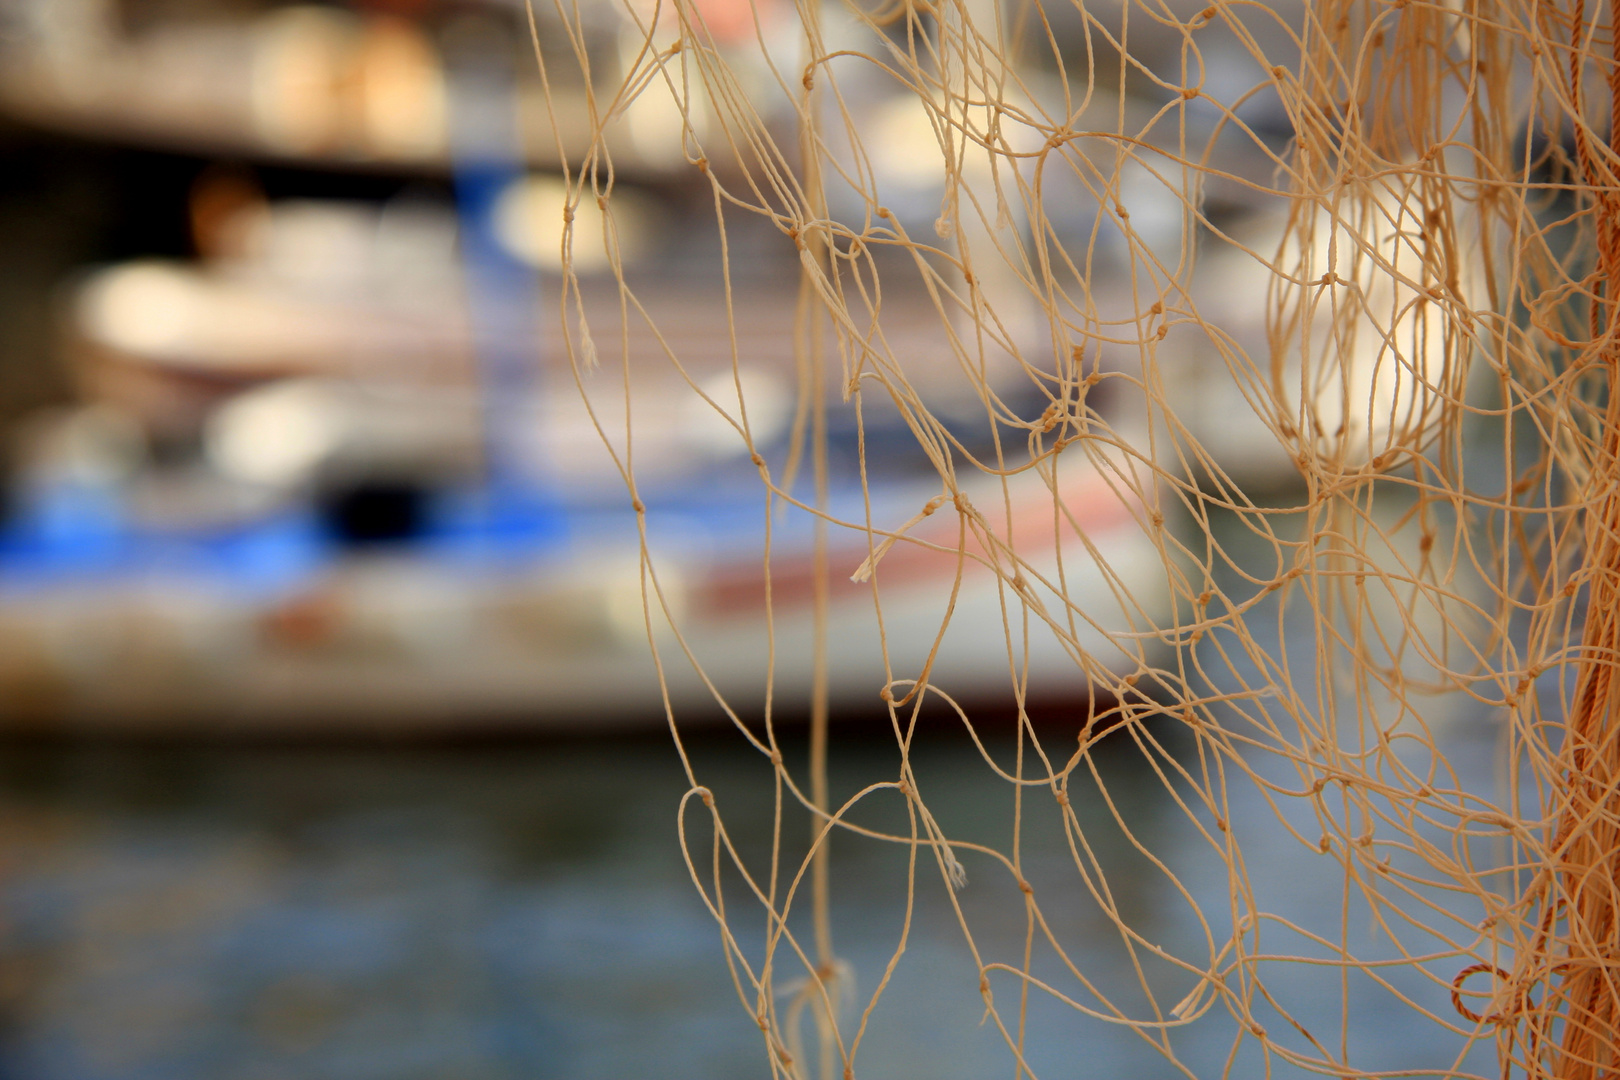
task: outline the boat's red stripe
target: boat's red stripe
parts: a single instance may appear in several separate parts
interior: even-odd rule
[[[961,562],[964,578],[989,573],[981,564],[959,558],[960,514],[948,503],[909,531],[908,536],[949,549],[943,552],[900,540],[883,556],[873,577],[886,589],[939,584],[953,579]],[[1039,490],[1012,503],[1010,523],[1001,505],[976,507],[984,519],[1021,555],[1032,556],[1051,551],[1061,538],[1066,546],[1078,540],[1067,518],[1055,523],[1050,493]],[[693,599],[700,615],[729,616],[764,611],[766,590],[762,565],[735,563],[713,568],[694,590]],[[1081,531],[1090,537],[1131,525],[1133,505],[1114,492],[1099,473],[1089,472],[1083,478],[1064,485],[1060,496]],[[772,601],[779,612],[813,603],[815,573],[812,553],[797,547],[789,554],[778,554],[772,560],[770,576]],[[830,599],[834,604],[870,596],[871,584],[851,582],[850,577],[869,553],[864,533],[839,529],[828,546]],[[970,528],[965,534],[967,556],[984,555],[982,546]]]

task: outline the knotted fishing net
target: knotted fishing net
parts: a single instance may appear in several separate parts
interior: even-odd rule
[[[1620,679],[1620,321],[1620,147],[1610,129],[1620,78],[1613,9],[1583,0],[1306,0],[1302,3],[1160,0],[627,1],[616,55],[592,45],[591,10],[536,0],[529,16],[567,185],[559,323],[573,372],[642,524],[642,610],[692,789],[679,811],[680,839],[772,1076],[906,1075],[870,1057],[894,993],[970,992],[1012,1075],[1111,1075],[1100,1059],[1041,1057],[1054,1030],[1132,1032],[1173,1075],[1484,1075],[1595,1078],[1620,1071]],[[742,452],[755,532],[732,549],[729,619],[762,648],[757,663],[705,636],[722,618],[682,582],[639,433],[696,401]],[[658,154],[691,184],[689,282],[718,315],[721,346],[701,355],[673,306],[620,260],[619,188]],[[775,811],[740,823],[688,748],[688,725],[715,713],[755,750]],[[1004,795],[968,821],[919,763],[931,738],[972,736],[977,769]],[[837,894],[897,880],[882,962],[856,968],[841,951]],[[850,702],[890,735],[882,772],[834,794],[841,736],[828,717]],[[908,952],[922,935],[954,940],[966,965],[930,988],[904,982]],[[769,352],[796,392],[780,438],[760,435],[757,360]],[[999,737],[980,732],[993,705],[1014,717]],[[785,735],[784,717],[808,715],[807,747]],[[1427,1033],[1380,1051],[1391,1026]]]

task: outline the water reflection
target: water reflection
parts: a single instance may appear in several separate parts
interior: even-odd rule
[[[767,1071],[759,1039],[728,980],[716,927],[697,897],[675,842],[675,807],[686,784],[667,741],[643,740],[557,742],[469,749],[48,746],[6,749],[0,759],[2,1075],[30,1080],[508,1077],[758,1077]],[[937,870],[923,862],[912,939],[860,1052],[859,1076],[979,1077],[1012,1064],[995,1024],[983,1024],[976,972]],[[1054,917],[1053,930],[1083,968],[1131,1008],[1142,1004],[1128,957],[1075,871],[1051,800],[1026,800],[1025,873]],[[867,997],[899,937],[905,878],[904,848],[841,837],[835,850],[834,898],[837,944]],[[1171,858],[1220,933],[1226,882],[1131,745],[1099,753],[1100,776],[1142,845]],[[1197,956],[1202,934],[1189,909],[1108,818],[1096,788],[1077,789],[1076,806],[1114,900],[1153,944]],[[1030,999],[1030,1058],[1044,1077],[1175,1076],[1137,1034],[1084,1019],[1037,995]],[[934,794],[948,835],[1007,848],[1012,795],[967,741],[939,732],[917,755],[918,782]],[[772,799],[767,763],[733,739],[700,738],[691,749],[751,867],[768,858]],[[955,896],[985,958],[1017,963],[1025,935],[1017,886],[988,860],[964,852],[970,883]],[[1299,873],[1302,857],[1284,845],[1249,847],[1249,873],[1283,889],[1283,908],[1337,908],[1339,875]],[[1371,1055],[1444,1066],[1452,1053],[1391,1000],[1367,1000],[1389,1046]],[[894,773],[893,743],[839,732],[833,797]],[[1230,1021],[1214,1014],[1175,1038],[1188,1065],[1218,1070],[1231,1040]],[[731,879],[734,925],[756,961],[763,923]],[[1313,1002],[1304,983],[1290,1009],[1337,1027],[1336,993]],[[904,809],[893,795],[862,808],[863,824],[903,827]],[[1149,959],[1148,978],[1172,1002],[1191,980]],[[792,862],[801,857],[808,824],[796,815],[786,823]],[[994,984],[1002,1009],[1016,1017],[1017,986],[1007,978]],[[1035,970],[1058,981],[1063,973],[1048,957]],[[1003,739],[988,750],[1007,763],[1013,747]],[[705,861],[707,837],[697,832],[693,851]]]
[[[672,847],[668,810],[681,780],[663,747],[633,746],[433,755],[398,752],[66,749],[9,752],[4,790],[6,1055],[9,1075],[32,1077],[465,1077],[625,1075],[671,1053],[667,1075],[726,1075],[728,1056],[741,1076],[753,1047],[715,1022],[724,985],[711,924],[690,897]]]

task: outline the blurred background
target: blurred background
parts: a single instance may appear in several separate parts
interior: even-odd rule
[[[0,0],[0,1079],[763,1077],[766,1062],[676,845],[674,809],[685,787],[647,655],[639,550],[623,481],[573,383],[562,307],[559,149],[577,158],[590,129],[576,55],[546,9],[536,10],[557,109],[547,109],[523,5],[507,0],[374,0],[316,5],[255,0]],[[733,424],[746,400],[753,445],[780,467],[795,413],[791,314],[800,263],[790,242],[757,215],[728,219],[740,372],[721,291],[713,205],[673,105],[645,94],[609,130],[622,265],[663,336],[621,316],[606,254],[576,247],[581,297],[604,362],[585,387],[612,410],[640,409],[638,469],[673,611],[690,618],[697,653],[748,692],[758,652],[760,486]],[[995,1030],[978,1027],[977,977],[945,897],[934,889],[864,1051],[875,1076],[979,1077],[1008,1060]],[[895,942],[904,863],[851,845],[839,849],[834,901],[859,990],[869,990]],[[854,97],[888,204],[919,236],[939,210],[938,178],[916,168],[928,123],[874,86]],[[943,734],[916,767],[955,793],[947,833],[1000,844],[1012,797],[966,740]],[[689,749],[729,808],[745,856],[769,853],[770,772],[739,740],[695,735]],[[1175,1075],[1129,1032],[1062,1021],[1032,1055],[1051,1076]],[[1234,433],[1206,365],[1168,345],[1186,415],[1257,489],[1287,482],[1287,459]],[[1197,920],[1159,895],[1097,796],[1090,805],[1099,857],[1167,944],[1196,940]],[[833,798],[893,773],[895,749],[865,686],[861,705],[841,704]],[[873,404],[864,436],[883,483],[919,504],[938,488],[903,419]],[[754,41],[786,64],[797,54],[796,24],[769,3],[699,0],[717,43]],[[615,86],[643,39],[620,4],[581,4],[584,49],[599,87]],[[1184,862],[1200,898],[1221,906],[1225,880],[1151,796],[1130,811],[1148,847]],[[1125,197],[1144,243],[1179,244],[1183,217],[1173,192],[1139,176]],[[926,357],[940,327],[924,293],[896,287],[886,302],[891,347]],[[853,427],[833,417],[832,501],[860,517]],[[1092,535],[1136,592],[1127,515],[1102,498]],[[1103,749],[1099,773],[1118,799],[1157,789],[1139,755]],[[1077,729],[1087,714],[1084,682],[1065,674],[1046,687],[1048,723]],[[792,146],[787,98],[738,52],[754,103]],[[1210,217],[1236,230],[1257,219],[1236,185],[1203,191]],[[1095,200],[1076,190],[1052,227],[1082,245],[1099,222]],[[1396,1008],[1383,1025],[1391,1068],[1430,1051]],[[803,715],[809,651],[783,650],[784,714]],[[1218,1018],[1188,1032],[1188,1062],[1219,1068],[1226,1046]],[[1251,131],[1281,147],[1287,119],[1263,93],[1243,105]],[[1099,923],[1079,925],[1097,970],[1125,969],[1125,956]],[[671,687],[685,719],[719,716],[698,682],[676,671]],[[1085,79],[1079,23],[1051,12],[1073,79]],[[1242,54],[1210,45],[1210,78],[1246,86]],[[1179,38],[1143,26],[1132,49],[1173,62]],[[787,515],[776,538],[790,557],[809,541],[809,521]],[[1313,911],[1338,894],[1305,874],[1291,903]],[[1058,56],[1033,51],[1031,87],[1059,86]],[[1219,163],[1234,178],[1270,169],[1252,146]],[[987,888],[962,894],[971,916],[1018,903]],[[1157,110],[1163,91],[1146,79],[1121,108]],[[965,447],[991,446],[968,408],[955,418]],[[1102,236],[1100,271],[1129,263],[1128,244]],[[937,411],[967,398],[942,362]],[[1249,871],[1285,873],[1289,855],[1256,850]],[[986,947],[1018,950],[1022,928],[1004,920]],[[639,369],[629,399],[614,387],[619,356]],[[1036,386],[1011,383],[1003,398],[1041,410]],[[1237,311],[1237,335],[1261,336],[1259,313]],[[788,565],[779,603],[802,604]],[[837,635],[869,653],[869,629]],[[601,231],[587,204],[575,225]]]
[[[623,481],[578,399],[557,327],[563,196],[557,148],[579,153],[587,119],[573,55],[557,66],[553,131],[522,6],[493,3],[262,4],[8,0],[0,9],[0,146],[6,245],[0,287],[6,510],[0,541],[2,707],[11,724],[156,728],[342,723],[496,723],[541,709],[564,719],[589,700],[599,713],[639,713],[658,699],[646,680],[619,696],[587,684],[645,645],[636,544]],[[693,266],[715,278],[716,230],[682,229],[703,193],[671,179],[681,157],[680,126],[632,110],[614,137],[623,180],[614,196],[625,270],[651,285],[657,316],[691,308]],[[645,432],[646,475],[674,503],[699,483],[716,493],[749,451],[702,408]],[[728,360],[722,310],[711,303],[666,329],[702,379]],[[762,448],[781,441],[789,385],[764,357],[748,390]],[[789,287],[791,264],[753,252],[746,221],[734,229],[733,252],[756,289]],[[606,4],[588,18],[603,84],[612,84],[626,23]],[[687,546],[710,552],[733,503],[719,496]],[[608,268],[600,241],[576,257],[588,281]],[[592,322],[617,318],[611,288],[590,295]],[[643,399],[668,392],[649,377]],[[654,344],[643,325],[632,350]]]

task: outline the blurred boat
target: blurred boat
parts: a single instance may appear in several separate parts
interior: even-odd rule
[[[807,710],[814,667],[815,515],[780,498],[767,516],[766,489],[739,432],[745,400],[754,446],[778,479],[785,471],[793,407],[792,274],[740,272],[729,312],[720,290],[664,270],[636,284],[643,314],[624,322],[612,279],[587,280],[583,305],[601,362],[576,368],[567,362],[555,316],[529,290],[559,295],[555,278],[519,280],[492,314],[468,303],[454,225],[424,208],[301,205],[277,207],[261,237],[237,240],[254,255],[199,264],[134,262],[87,275],[63,309],[86,407],[39,423],[0,546],[0,724],[71,730],[298,735],[551,728],[660,723],[667,704],[680,719],[723,720],[720,698],[743,716]],[[988,529],[1022,559],[1023,597],[1012,592],[1008,553],[967,529],[897,410],[874,399],[865,410],[866,488],[853,453],[855,429],[831,431],[826,637],[832,703],[841,710],[882,709],[881,692],[902,698],[940,639],[930,681],[961,701],[1011,703],[1016,671],[1035,698],[1083,698],[1098,674],[1136,670],[1166,589],[1156,551],[1142,540],[1146,513],[1074,449],[1065,454],[1055,490],[1078,527],[1058,529],[1052,490],[1037,475],[964,480],[960,491]],[[884,300],[885,339],[964,441],[986,422],[950,405],[973,402],[931,302],[896,292]],[[933,504],[882,556],[867,584],[849,580],[887,536]],[[649,555],[619,465],[633,449]],[[529,378],[490,394],[489,352]],[[792,494],[813,503],[805,469]]]
[[[527,12],[504,3],[467,5],[450,18],[429,18],[322,3],[247,5],[202,2],[165,11],[159,4],[131,19],[111,0],[16,0],[0,7],[0,117],[29,127],[99,143],[129,145],[203,157],[325,170],[448,176],[453,169],[458,60],[473,52],[481,67],[505,66],[518,77],[512,93],[520,157],[533,166],[555,169],[601,145],[611,151],[617,175],[657,180],[685,168],[679,121],[651,99],[633,103],[601,128],[568,42],[568,29],[549,8]],[[598,94],[613,92],[620,52],[633,59],[642,38],[619,4],[587,2],[584,22],[598,66]],[[543,84],[528,27],[528,16],[536,17],[551,66]],[[761,68],[749,19],[746,50],[732,50],[730,61],[746,70]],[[754,104],[787,113],[792,101],[784,92],[768,103],[757,93]],[[711,168],[729,169],[728,156],[717,146]],[[694,112],[702,124],[713,110],[705,104]]]
[[[720,720],[719,697],[744,716],[760,715],[770,686],[778,713],[803,714],[812,683],[814,567],[811,514],[791,509],[773,523],[767,612],[762,492],[687,493],[646,504],[650,577],[645,574],[629,506],[441,506],[411,543],[344,553],[307,509],[213,530],[130,530],[83,489],[12,531],[0,549],[0,706],[10,728],[156,733],[293,735],[520,730],[658,723],[667,704],[682,721]],[[1077,470],[1059,493],[1084,534],[1057,544],[1051,493],[1040,482],[1014,484],[1006,514],[994,485],[973,499],[1025,561],[1026,594],[1071,638],[1067,645],[1036,618],[1027,632],[1020,598],[984,566],[958,556],[959,519],[947,502],[878,561],[874,586],[850,581],[871,552],[864,529],[833,527],[828,547],[828,667],[834,708],[878,711],[883,690],[902,698],[940,636],[932,683],[964,702],[1012,701],[1015,669],[1028,663],[1028,693],[1036,699],[1083,698],[1092,675],[1136,668],[1141,641],[1108,639],[1103,631],[1145,630],[1163,593],[1157,556],[1142,541],[1135,510],[1092,470]],[[938,489],[910,483],[873,490],[874,526],[893,531],[929,503]],[[835,518],[861,522],[861,493],[845,487],[828,507]],[[1038,584],[1037,573],[1054,583],[1062,559],[1064,594]]]

